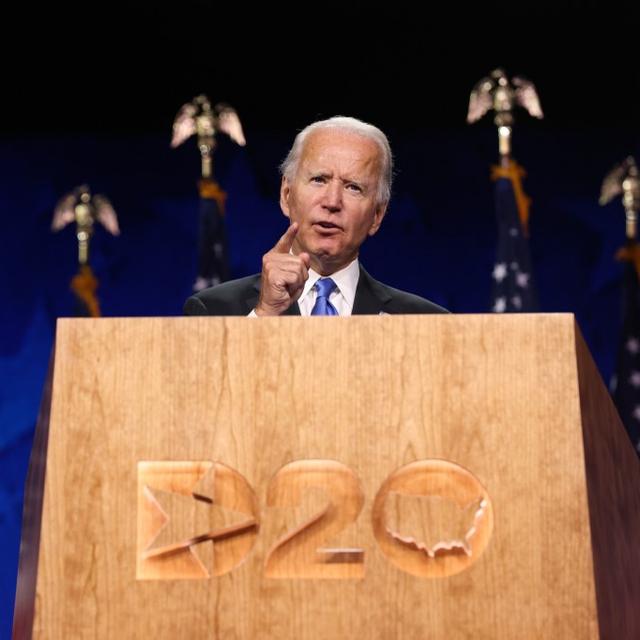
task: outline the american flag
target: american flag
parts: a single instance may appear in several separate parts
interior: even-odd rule
[[[198,244],[198,271],[197,278],[193,286],[194,291],[199,291],[205,288],[219,284],[229,279],[228,249],[224,215],[224,210],[226,194],[214,180],[204,178],[200,181],[199,188],[200,202]]]
[[[518,208],[528,210],[529,200],[522,190],[520,179],[524,174],[522,168],[510,159],[508,166],[494,167],[492,177],[495,181],[495,198],[498,233],[497,253],[492,275],[493,281],[492,304],[491,310],[498,313],[513,312],[534,312],[538,310],[538,300],[533,278],[528,240]]]
[[[618,256],[624,263],[623,298],[623,327],[619,346],[616,372],[612,378],[610,388],[621,418],[636,449],[640,454],[640,306],[638,274],[636,264],[637,259],[640,255],[640,247],[635,240],[628,240],[626,247],[619,252]]]

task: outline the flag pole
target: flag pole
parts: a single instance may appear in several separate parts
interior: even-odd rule
[[[70,288],[75,295],[79,305],[78,316],[101,317],[100,304],[96,292],[99,287],[99,282],[93,272],[89,262],[90,252],[90,241],[94,233],[95,223],[100,222],[112,235],[119,235],[120,231],[116,213],[108,199],[103,194],[92,195],[89,185],[83,184],[61,198],[55,208],[51,227],[54,232],[59,231],[70,223],[75,221],[78,246],[78,272],[73,277],[70,284]]]
[[[531,200],[525,192],[521,182],[527,173],[512,156],[512,138],[514,119],[513,113],[516,106],[522,106],[534,117],[539,118],[543,116],[536,90],[532,82],[521,77],[508,78],[502,68],[497,68],[475,85],[470,95],[467,122],[474,123],[489,111],[493,112],[498,134],[499,165],[491,165],[491,179],[495,184],[496,215],[498,226],[498,239],[497,256],[492,275],[493,281],[492,312],[513,312],[536,311],[538,307],[537,296],[533,281],[530,254],[527,240]]]
[[[610,390],[622,421],[633,444],[640,456],[640,259],[640,247],[637,241],[637,220],[640,207],[640,178],[637,165],[633,157],[629,156],[609,172],[603,180],[599,203],[604,206],[620,195],[625,209],[625,243],[616,253],[615,259],[623,263],[623,286],[622,290],[623,312],[622,330],[619,338],[616,369],[610,383]]]
[[[214,178],[213,165],[213,155],[216,145],[216,135],[219,130],[243,147],[246,143],[240,121],[235,110],[225,103],[220,103],[212,107],[207,95],[201,94],[181,107],[174,121],[171,147],[176,148],[195,133],[201,158],[201,177],[198,183],[198,191],[200,200],[199,211],[198,256],[197,276],[193,286],[194,292],[226,281],[229,276],[227,241],[224,220],[225,212],[226,194]]]

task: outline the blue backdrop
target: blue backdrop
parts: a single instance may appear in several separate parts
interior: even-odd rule
[[[91,263],[100,283],[99,295],[104,316],[178,316],[195,277],[198,202],[196,188],[200,160],[193,140],[176,150],[169,150],[167,135],[132,135],[128,137],[98,136],[5,139],[0,145],[0,387],[0,611],[0,637],[10,636],[18,554],[23,486],[35,421],[57,317],[74,315],[74,301],[68,285],[76,269],[77,244],[72,224],[55,235],[49,230],[56,199],[83,182],[109,197],[118,213],[122,234],[114,238],[98,227],[91,248]],[[458,313],[481,313],[489,310],[496,241],[493,190],[488,168],[498,155],[495,130],[488,124],[449,130],[388,130],[396,158],[397,175],[391,208],[379,234],[367,242],[360,257],[372,275],[398,287],[418,293]],[[620,326],[622,268],[612,258],[624,239],[624,212],[619,201],[600,208],[597,200],[602,179],[615,163],[639,149],[637,138],[624,130],[554,131],[535,123],[515,130],[514,155],[529,173],[523,184],[533,201],[530,225],[532,258],[543,312],[574,312],[605,381],[612,374]],[[216,155],[216,175],[228,194],[227,217],[232,273],[236,278],[259,270],[261,256],[287,227],[277,205],[279,181],[276,167],[284,156],[296,131],[248,130],[246,149],[221,138]]]

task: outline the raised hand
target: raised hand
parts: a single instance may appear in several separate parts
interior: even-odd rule
[[[310,255],[304,251],[298,255],[292,255],[290,251],[298,231],[298,223],[292,223],[273,248],[263,256],[260,295],[255,311],[258,316],[280,315],[300,297],[307,279],[310,262]]]

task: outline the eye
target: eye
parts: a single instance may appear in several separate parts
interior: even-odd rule
[[[317,176],[312,176],[310,180],[313,183],[322,184],[326,182],[326,178],[324,176],[320,175],[315,175]]]
[[[363,188],[359,185],[355,183],[347,183],[346,187],[348,191],[349,190],[359,194],[363,193]]]

